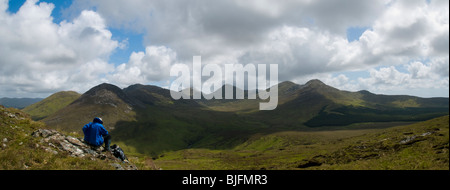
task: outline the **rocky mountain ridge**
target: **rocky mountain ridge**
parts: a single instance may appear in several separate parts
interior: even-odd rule
[[[111,133],[113,141],[120,142],[123,147],[129,147],[139,153],[154,156],[165,151],[189,148],[204,148],[219,149],[230,148],[245,141],[252,136],[259,133],[271,133],[277,131],[297,130],[308,131],[337,129],[354,124],[370,122],[394,122],[423,121],[448,114],[448,98],[424,98],[408,96],[378,95],[365,92],[353,92],[341,90],[325,84],[319,80],[312,80],[302,85],[291,82],[281,82],[278,86],[278,104],[276,110],[266,111],[259,110],[259,103],[265,101],[257,99],[186,99],[175,100],[171,98],[169,89],[148,85],[132,85],[124,89],[118,87],[112,84],[101,84],[92,88],[70,104],[41,120],[50,128],[69,133],[74,132],[81,134],[82,127],[96,117],[101,117],[107,130]]]

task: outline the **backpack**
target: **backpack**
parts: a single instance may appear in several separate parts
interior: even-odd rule
[[[111,151],[112,153],[115,157],[120,159],[121,161],[128,160],[125,154],[124,155],[124,151],[117,145],[115,144],[111,146]]]

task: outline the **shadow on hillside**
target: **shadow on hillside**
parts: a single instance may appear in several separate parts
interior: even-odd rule
[[[273,132],[268,124],[262,122],[260,118],[253,115],[241,115],[230,112],[221,112],[208,110],[199,105],[177,103],[176,105],[163,107],[159,106],[149,105],[145,108],[135,109],[136,113],[136,121],[118,121],[113,132],[115,141],[119,141],[133,147],[140,153],[155,156],[167,151],[179,150],[189,148],[230,149],[241,144],[247,140],[253,135],[259,133],[267,134]]]
[[[233,112],[226,112],[212,111],[192,100],[182,100],[176,101],[171,105],[162,106],[153,104],[148,104],[144,107],[134,109],[136,116],[136,121],[120,121],[116,123],[115,128],[112,132],[114,141],[122,142],[134,148],[137,152],[148,155],[157,156],[164,152],[192,148],[203,148],[216,150],[231,149],[245,142],[256,134],[265,135],[282,131],[324,131],[344,129],[362,129],[357,125],[347,126],[355,123],[366,122],[374,122],[421,121],[448,114],[448,108],[421,108],[382,110],[363,109],[348,107],[335,108],[332,113],[324,112],[324,106],[334,103],[330,101],[317,101],[324,98],[317,94],[295,100],[288,104],[282,104],[275,110],[258,112],[251,114],[237,114]],[[309,115],[316,116],[309,119],[310,123],[316,122],[313,128],[304,125],[305,121],[299,119],[301,115]],[[383,123],[381,128],[396,126],[398,124]],[[298,108],[299,105],[311,108],[306,111]],[[316,104],[314,110],[310,102],[315,102]],[[372,126],[376,128],[378,124]],[[339,112],[344,114],[335,114]],[[363,128],[367,129],[368,125]]]

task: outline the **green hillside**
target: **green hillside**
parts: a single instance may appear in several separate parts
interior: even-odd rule
[[[69,105],[56,112],[43,120],[49,127],[64,131],[81,133],[82,126],[91,121],[95,117],[102,117],[105,123],[105,127],[110,131],[115,141],[124,144],[134,152],[147,155],[157,156],[165,152],[193,148],[205,148],[213,150],[224,149],[232,149],[240,145],[257,134],[270,134],[287,131],[326,131],[344,128],[348,129],[355,125],[371,122],[413,122],[422,121],[444,115],[448,115],[448,98],[423,98],[408,96],[396,96],[376,95],[366,91],[354,92],[343,91],[329,86],[318,80],[312,80],[302,86],[291,82],[284,82],[279,84],[279,103],[277,109],[270,111],[259,111],[258,107],[260,100],[200,100],[186,99],[175,100],[171,99],[169,90],[149,85],[135,85],[122,89],[110,84],[101,84],[91,89]]]
[[[74,100],[61,101],[69,97],[66,92],[58,93],[26,109],[35,120],[42,116],[45,124],[32,121],[21,111],[6,111],[2,116],[3,134],[2,138],[13,139],[24,139],[21,143],[8,145],[2,160],[29,150],[20,148],[25,142],[33,143],[37,141],[26,135],[40,127],[55,129],[78,137],[82,136],[81,128],[95,117],[102,117],[105,127],[111,132],[113,144],[119,144],[130,156],[134,157],[139,168],[150,169],[342,169],[441,169],[448,165],[448,98],[424,98],[409,96],[395,96],[379,95],[364,91],[354,92],[342,91],[327,85],[317,80],[313,80],[301,85],[290,82],[279,83],[279,103],[277,109],[269,111],[259,111],[258,107],[260,100],[199,100],[187,99],[173,100],[170,96],[170,91],[156,86],[136,84],[123,89],[113,85],[104,83],[94,87],[82,95],[73,94]],[[64,166],[39,165],[49,161],[62,163],[69,162],[65,157],[56,157],[38,152],[23,157],[15,156],[22,161],[7,162],[2,168],[20,168],[29,158],[39,160],[34,168],[59,168]],[[7,122],[20,125],[26,133],[12,133],[9,129],[17,129]],[[434,118],[444,116],[437,119],[411,125],[405,125]],[[87,165],[91,164],[76,160],[70,163]],[[7,119],[20,117],[24,119],[11,122]],[[412,139],[412,143],[408,142],[401,144],[406,139]],[[439,160],[444,160],[447,155],[447,165]],[[43,107],[52,107],[53,111],[49,111]],[[420,165],[414,167],[406,161]],[[15,112],[15,116],[6,113]],[[26,145],[32,148],[33,144]]]
[[[197,109],[189,109],[189,105],[177,105],[177,106],[166,108],[161,108],[150,106],[141,110],[137,110],[137,116],[135,121],[122,121],[117,123],[115,129],[111,132],[115,140],[133,147],[140,153],[154,156],[166,151],[198,147],[217,149],[229,148],[237,145],[247,139],[250,135],[264,130],[268,128],[264,123],[249,120],[246,118],[233,113],[223,112],[212,112],[207,110]]]
[[[373,124],[370,129],[321,131],[310,132],[294,131],[285,131],[266,135],[262,134],[255,134],[245,142],[231,149],[214,150],[210,149],[189,149],[165,152],[158,157],[154,158],[153,164],[164,169],[188,169],[249,170],[271,169],[280,170],[299,170],[303,169],[312,170],[333,170],[337,169],[352,170],[449,170],[449,115],[438,118],[409,125],[404,125],[388,128],[382,124]],[[367,127],[367,125],[359,127]]]
[[[123,93],[121,89],[113,85],[107,84],[101,84],[91,89],[82,95],[70,104],[42,120],[45,123],[52,128],[70,132],[74,132],[81,133],[81,130],[84,125],[90,122],[96,117],[100,117],[103,119],[105,127],[109,130],[114,129],[117,122],[120,121],[130,121],[135,119],[135,114],[134,107],[137,107],[134,101],[124,93]]]
[[[349,125],[354,123],[373,122],[408,121],[421,121],[448,114],[449,98],[424,98],[409,96],[376,95],[366,91],[354,92],[342,91],[327,85],[318,80],[312,80],[304,85],[298,85],[288,98],[283,96],[284,92],[279,92],[281,99],[289,99],[283,104],[279,105],[277,109],[272,112],[258,112],[254,113],[255,117],[264,118],[272,118],[268,121],[273,125],[277,125],[281,123],[285,126],[290,126],[296,128],[300,126],[305,126],[312,128]]]
[[[65,107],[81,96],[82,95],[78,93],[73,91],[63,91],[54,94],[48,97],[43,100],[29,106],[28,106],[22,110],[31,116],[33,120],[40,120],[45,118],[61,109]]]
[[[58,145],[47,142],[43,141],[42,139],[33,137],[32,134],[35,130],[46,128],[45,124],[41,122],[36,122],[31,120],[28,115],[19,110],[11,108],[6,108],[0,105],[0,170],[114,170],[115,168],[110,161],[98,159],[92,159],[87,157],[83,158],[74,157],[64,152],[57,153],[44,148]]]

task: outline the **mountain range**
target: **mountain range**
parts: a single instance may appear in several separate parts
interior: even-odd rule
[[[2,105],[6,107],[11,107],[21,109],[26,107],[30,105],[40,101],[44,99],[40,98],[11,98],[3,97],[5,98],[0,98],[0,105]]]
[[[361,123],[374,122],[420,121],[449,114],[449,98],[424,98],[401,95],[380,95],[365,91],[352,92],[340,90],[325,84],[318,80],[312,80],[302,85],[289,82],[283,82],[278,85],[278,105],[275,110],[267,111],[258,110],[261,100],[237,99],[226,100],[186,99],[175,100],[171,98],[169,90],[157,86],[136,84],[123,89],[111,84],[104,83],[94,87],[81,95],[74,92],[59,92],[23,110],[34,118],[45,122],[50,128],[81,133],[81,128],[95,117],[102,117],[106,128],[111,131],[114,141],[126,144],[135,148],[137,152],[145,154],[156,155],[166,151],[190,148],[200,148],[223,149],[237,146],[256,134],[268,134],[286,130],[311,131],[337,129]],[[247,96],[249,91],[233,88],[241,91]],[[44,109],[50,107],[54,109]]]

